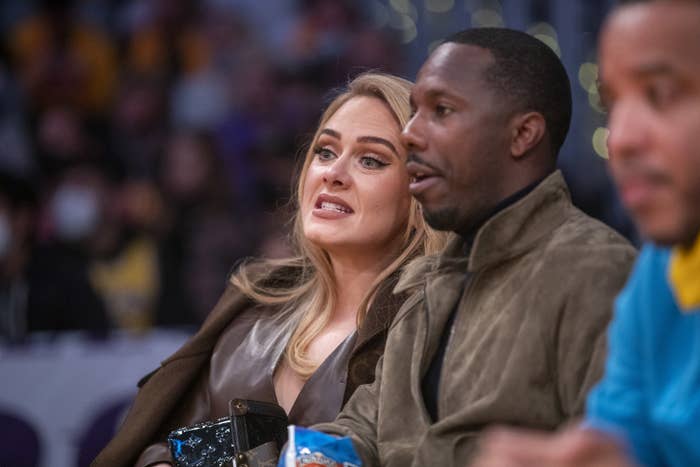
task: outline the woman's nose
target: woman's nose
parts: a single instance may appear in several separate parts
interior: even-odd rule
[[[349,155],[342,155],[327,166],[326,170],[323,175],[323,180],[325,184],[339,187],[341,186],[345,187],[349,185],[351,181],[350,170],[350,159]]]

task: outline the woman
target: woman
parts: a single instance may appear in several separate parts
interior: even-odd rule
[[[119,433],[98,457],[93,465],[165,465],[171,462],[164,440],[169,430],[228,415],[228,401],[235,397],[278,403],[288,414],[290,423],[308,425],[333,419],[357,386],[373,381],[375,364],[383,351],[387,327],[404,298],[391,295],[400,268],[413,257],[438,250],[444,243],[440,235],[426,227],[418,204],[409,196],[404,151],[400,143],[400,131],[409,118],[409,82],[396,77],[368,72],[351,81],[346,91],[334,99],[324,113],[302,167],[296,196],[298,208],[294,224],[294,235],[299,253],[298,257],[275,261],[260,261],[243,266],[231,279],[227,290],[199,332],[141,384],[140,392]]]

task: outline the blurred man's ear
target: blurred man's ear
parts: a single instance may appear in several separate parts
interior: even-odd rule
[[[538,112],[529,112],[514,116],[511,122],[512,133],[511,142],[511,153],[514,157],[518,158],[527,153],[541,142],[546,132],[546,123],[542,114]]]

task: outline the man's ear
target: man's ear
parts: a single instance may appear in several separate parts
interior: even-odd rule
[[[514,116],[511,122],[512,133],[511,144],[511,154],[517,158],[521,157],[527,153],[541,142],[546,132],[546,123],[542,114],[538,112],[528,112]]]

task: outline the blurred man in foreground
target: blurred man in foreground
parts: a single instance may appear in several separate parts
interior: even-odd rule
[[[585,428],[575,428],[553,436],[499,430],[484,439],[478,466],[609,466],[646,465],[683,466],[700,465],[700,276],[700,1],[682,0],[626,1],[606,22],[600,43],[601,91],[609,109],[609,136],[610,166],[623,199],[649,243],[645,245],[629,281],[617,300],[615,315],[609,333],[610,346],[604,379],[589,395]]]

